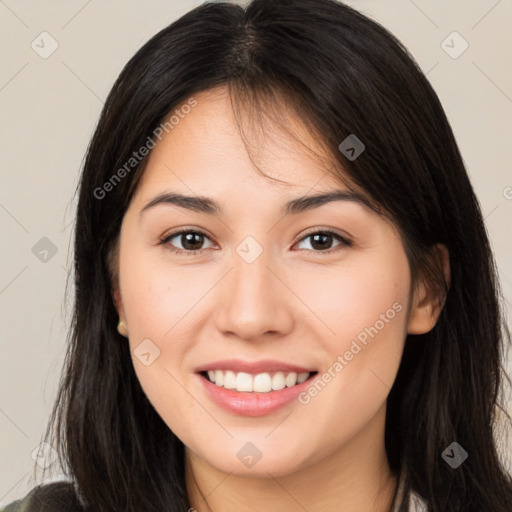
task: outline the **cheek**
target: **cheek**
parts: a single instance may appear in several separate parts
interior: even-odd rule
[[[121,263],[120,267],[124,309],[129,325],[130,339],[155,338],[164,341],[172,338],[174,329],[179,328],[181,323],[191,313],[194,307],[209,288],[208,282],[191,266],[174,266],[166,260],[164,252],[153,248],[151,251],[131,251]]]
[[[309,270],[305,279],[297,282],[297,294],[304,298],[312,312],[325,324],[330,335],[325,336],[332,350],[338,351],[344,348],[358,336],[364,343],[365,335],[369,338],[375,331],[374,326],[380,332],[390,334],[380,338],[401,338],[404,330],[410,283],[408,262],[402,251],[392,250],[378,254],[368,253],[364,258],[354,259],[353,263],[341,266],[326,275],[325,268],[321,268]]]
[[[393,383],[400,364],[406,333],[406,315],[410,283],[408,263],[404,253],[397,250],[383,253],[345,268],[332,274],[328,279],[320,278],[320,269],[317,280],[310,272],[308,276],[308,285],[303,292],[308,294],[308,305],[329,329],[324,329],[323,348],[329,355],[315,389],[311,389],[311,396],[304,396],[304,401],[315,400],[317,409],[325,412],[326,426],[329,422],[350,421],[344,416],[346,411],[354,411],[361,420],[372,414],[385,400]],[[338,402],[339,408],[332,408],[333,399]]]
[[[207,291],[206,283],[201,286],[199,276],[191,268],[177,270],[172,268],[161,254],[156,258],[149,251],[137,250],[132,246],[131,250],[124,253],[120,263],[121,289],[124,309],[128,324],[130,351],[135,371],[144,391],[157,410],[161,410],[159,404],[163,403],[172,408],[174,403],[169,397],[180,396],[181,388],[172,377],[178,375],[179,364],[183,361],[190,346],[194,341],[194,336],[187,336],[184,331],[190,323],[195,311],[194,306]]]
[[[183,332],[193,315],[193,307],[198,301],[202,292],[192,271],[173,271],[171,266],[147,256],[133,251],[126,256],[120,268],[124,308],[128,324],[130,351],[135,372],[145,395],[162,418],[169,426],[181,432],[181,418],[194,417],[198,414],[191,409],[191,405],[188,395],[184,392],[181,381],[180,366],[195,338]]]

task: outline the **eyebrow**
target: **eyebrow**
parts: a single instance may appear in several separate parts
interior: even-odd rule
[[[317,208],[325,204],[336,201],[347,201],[357,203],[377,213],[376,208],[363,196],[355,192],[339,190],[335,190],[330,192],[308,196],[303,196],[289,201],[282,207],[282,215],[293,215]],[[140,215],[158,205],[172,205],[187,209],[199,213],[204,213],[210,215],[221,216],[223,212],[221,206],[214,200],[210,198],[202,196],[188,196],[171,192],[167,192],[158,195],[154,198],[140,211]]]

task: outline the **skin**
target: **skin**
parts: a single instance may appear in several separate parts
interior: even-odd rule
[[[399,234],[389,221],[356,202],[336,201],[302,213],[283,217],[279,210],[286,201],[305,195],[345,189],[305,148],[273,126],[268,126],[257,153],[259,167],[268,175],[286,181],[280,185],[256,173],[235,124],[227,91],[222,88],[195,95],[198,105],[158,143],[150,155],[145,172],[122,222],[118,264],[119,281],[113,290],[117,309],[126,327],[131,353],[147,337],[160,349],[160,355],[147,367],[133,355],[133,365],[144,391],[158,413],[186,447],[186,484],[192,506],[199,512],[252,510],[281,511],[389,511],[398,482],[390,470],[384,446],[386,400],[398,370],[407,333],[418,334],[432,330],[440,312],[437,297],[431,297],[421,283],[413,292],[408,263]],[[194,371],[199,365],[228,357],[250,360],[275,359],[317,369],[321,375],[350,347],[353,340],[397,302],[404,307],[307,405],[296,401],[272,414],[257,418],[243,417],[224,410],[211,401]],[[224,212],[218,217],[166,204],[140,212],[156,195],[170,190],[189,195],[207,196],[218,201]],[[171,246],[184,250],[185,241],[180,235],[163,245],[159,240],[184,227],[207,234],[195,255],[171,253]],[[263,253],[250,265],[235,250],[250,235],[262,246]],[[241,463],[236,453],[249,441],[263,453],[261,459],[250,468]],[[328,229],[354,242],[350,248],[335,237],[316,249],[309,233]],[[288,120],[303,144],[320,152],[314,138],[290,112]],[[446,258],[445,276],[450,279]]]

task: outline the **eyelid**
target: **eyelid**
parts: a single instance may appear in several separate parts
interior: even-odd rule
[[[341,232],[337,229],[325,226],[317,226],[307,230],[303,233],[300,236],[294,244],[300,241],[309,236],[316,234],[324,233],[331,234],[335,235],[342,239],[343,239],[347,242],[352,242],[352,237],[347,233]]]

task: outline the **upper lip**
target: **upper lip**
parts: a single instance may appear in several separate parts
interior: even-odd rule
[[[236,373],[243,372],[255,375],[260,373],[271,372],[280,372],[289,373],[294,372],[298,373],[313,372],[315,370],[275,360],[245,361],[237,359],[231,359],[227,360],[221,360],[206,364],[196,368],[196,373],[214,370],[221,370],[226,371],[230,370]]]

